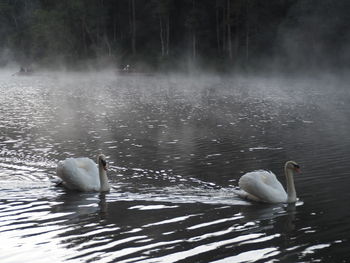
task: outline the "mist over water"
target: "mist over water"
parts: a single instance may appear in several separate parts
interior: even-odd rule
[[[347,201],[349,197],[348,187],[350,110],[347,104],[350,97],[347,79],[343,76],[316,74],[308,76],[268,75],[237,75],[226,76],[206,74],[191,75],[179,74],[144,75],[140,74],[118,75],[108,71],[96,73],[46,73],[29,76],[13,76],[8,72],[0,72],[0,214],[1,262],[18,262],[24,259],[37,262],[90,262],[266,262],[277,260],[288,262],[344,262],[348,261],[349,231]],[[258,169],[269,169],[275,172],[284,185],[283,167],[285,160],[296,160],[301,165],[302,173],[294,178],[299,199],[296,205],[271,205],[255,204],[239,199],[234,193],[239,177],[246,172]],[[113,189],[108,194],[67,192],[52,183],[57,162],[66,158],[86,156],[93,159],[100,151],[107,156],[110,166],[108,174]]]

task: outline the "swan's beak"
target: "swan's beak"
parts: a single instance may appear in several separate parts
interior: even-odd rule
[[[296,173],[301,173],[301,169],[299,168],[295,168]]]
[[[108,168],[108,163],[103,159],[100,160],[100,161],[102,165],[102,167],[106,172]]]

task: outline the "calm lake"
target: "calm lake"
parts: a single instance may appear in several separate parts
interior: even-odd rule
[[[309,77],[177,75],[131,75],[117,76],[111,73],[81,74],[45,74],[33,76],[11,76],[11,72],[1,72],[0,80],[0,262],[161,262],[350,262],[350,211],[348,204],[350,197],[350,86],[344,78],[320,74]],[[299,201],[294,205],[273,205],[253,203],[239,199],[234,193],[241,175],[255,169],[268,169],[274,171],[284,186],[283,164],[288,160],[295,160],[301,165],[302,173],[294,177]],[[54,186],[56,163],[68,157],[88,157],[94,159],[100,151],[106,155],[110,165],[108,175],[113,189],[107,194],[69,192]]]

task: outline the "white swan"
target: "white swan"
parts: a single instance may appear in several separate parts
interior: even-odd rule
[[[63,161],[59,162],[56,171],[57,176],[62,179],[63,186],[71,190],[86,191],[109,191],[110,187],[108,181],[107,174],[106,176],[107,166],[106,158],[103,154],[99,154],[97,157],[98,168],[92,160],[88,158],[68,158]]]
[[[293,176],[295,172],[299,173],[300,169],[299,165],[293,161],[287,161],[284,168],[287,184],[287,194],[280,182],[276,179],[276,175],[269,171],[261,170],[250,172],[245,174],[240,178],[239,182],[239,186],[241,189],[241,191],[237,192],[241,197],[254,201],[272,203],[295,203],[297,200],[296,193]]]

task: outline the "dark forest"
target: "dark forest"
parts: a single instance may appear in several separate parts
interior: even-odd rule
[[[350,7],[350,1],[319,0],[175,0],[61,0],[2,0],[0,4],[0,62],[3,67],[13,62],[22,65],[39,65],[43,67],[56,67],[61,65],[76,68],[92,65],[96,67],[111,66],[122,67],[128,63],[139,70],[187,70],[192,67],[220,71],[255,69],[263,68],[288,70],[317,68],[345,69],[349,64],[350,27],[348,22]]]

